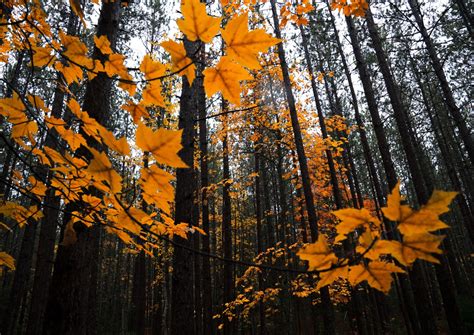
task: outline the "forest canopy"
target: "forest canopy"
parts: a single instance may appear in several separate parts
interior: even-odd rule
[[[71,0],[67,3],[36,0],[4,0],[0,5],[0,225],[1,333],[10,334],[469,334],[474,330],[473,268],[474,214],[474,136],[472,132],[472,90],[473,5],[464,0],[385,2],[358,0],[306,0],[279,2],[275,0],[165,1]]]

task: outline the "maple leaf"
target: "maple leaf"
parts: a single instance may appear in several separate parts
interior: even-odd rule
[[[26,108],[19,96],[16,92],[13,92],[13,96],[10,98],[6,98],[0,99],[0,113],[10,119],[17,119],[23,121],[27,119],[24,113]],[[11,121],[9,122],[16,123]]]
[[[61,31],[60,30],[59,35],[63,46],[65,51],[61,53],[70,60],[78,65],[80,65],[90,69],[93,67],[93,61],[87,56],[88,50],[85,44],[80,41],[78,37],[68,35]]]
[[[102,139],[102,141],[106,146],[115,151],[121,154],[126,156],[130,154],[130,148],[128,144],[127,139],[123,137],[116,139],[112,132],[109,131],[105,128],[99,128],[99,134]]]
[[[190,41],[200,40],[206,43],[209,43],[219,31],[220,27],[221,18],[215,18],[206,14],[206,5],[198,0],[183,0],[181,6],[181,12],[184,18],[177,21],[177,24],[179,28],[186,36]]]
[[[3,115],[7,117],[9,122],[13,124],[11,135],[12,139],[18,139],[26,135],[33,143],[33,136],[38,132],[38,126],[36,122],[32,120],[28,120],[24,112],[26,108],[25,106],[16,92],[14,92],[13,97],[9,98],[0,99],[0,115]]]
[[[240,85],[240,81],[253,79],[252,78],[249,73],[240,65],[232,61],[228,56],[223,56],[215,67],[209,68],[203,71],[205,91],[207,96],[210,97],[217,92],[222,92],[223,97],[235,105],[240,105],[240,96],[241,90]]]
[[[248,14],[245,13],[229,21],[225,30],[222,31],[222,36],[226,44],[227,55],[240,64],[252,69],[261,69],[258,59],[259,52],[265,52],[272,46],[281,42],[281,40],[273,37],[265,32],[263,29],[259,29],[251,31],[248,30]]]
[[[135,104],[131,101],[128,101],[127,104],[123,105],[122,104],[122,108],[130,113],[134,122],[137,123],[140,121],[141,117],[144,117],[149,118],[150,116],[144,105],[140,104]]]
[[[126,210],[121,209],[118,211],[118,215],[114,218],[115,227],[122,229],[125,229],[138,236],[142,230],[141,224],[150,225],[153,221],[148,214],[139,209],[135,207],[131,207]]]
[[[196,68],[194,64],[192,64],[192,60],[188,57],[183,43],[178,43],[172,40],[171,40],[160,43],[160,44],[171,56],[172,62],[173,64],[172,71],[178,71],[182,69],[178,74],[186,76],[188,80],[190,85],[191,85],[195,78],[195,74]]]
[[[77,150],[81,145],[83,146],[87,146],[87,144],[85,140],[82,135],[76,133],[71,130],[66,128],[62,126],[56,126],[54,127],[58,133],[61,137],[63,139],[66,141],[72,150]]]
[[[29,121],[21,123],[15,124],[12,128],[11,136],[13,139],[18,138],[25,136],[29,138],[32,140],[34,135],[38,132],[38,126],[36,122],[34,121]]]
[[[152,165],[151,167],[147,168],[142,168],[140,172],[141,176],[140,181],[143,191],[151,195],[155,194],[158,190],[161,192],[165,199],[172,201],[174,198],[174,190],[170,182],[174,177],[169,173],[160,168],[156,165]]]
[[[300,249],[297,254],[302,260],[307,260],[309,264],[309,270],[320,270],[329,268],[332,264],[336,263],[338,259],[329,247],[327,243],[326,237],[322,234],[320,234],[316,243],[307,244]]]
[[[390,289],[393,278],[392,277],[392,273],[404,273],[405,271],[392,263],[385,262],[379,261],[372,261],[367,265],[360,264],[362,265],[351,266],[348,277],[349,282],[354,286],[361,282],[365,280],[372,287],[387,294]]]
[[[60,62],[56,62],[54,65],[55,69],[60,72],[64,77],[65,80],[68,85],[72,84],[74,82],[79,83],[80,79],[81,81],[83,77],[83,72],[82,68],[72,63],[68,65],[64,65],[64,64]]]
[[[122,73],[121,75],[121,79],[118,85],[120,88],[126,91],[132,96],[135,94],[137,86],[135,82],[133,82],[133,77],[128,73]]]
[[[380,224],[380,220],[372,215],[367,209],[347,208],[331,212],[336,216],[342,221],[336,226],[336,228],[338,235],[335,241],[340,241],[345,239],[346,235],[350,233],[360,226],[365,226],[369,228],[371,222],[377,226],[381,225]]]
[[[114,77],[112,76],[117,75],[121,77],[126,77],[128,74],[127,70],[124,64],[125,56],[118,54],[114,53],[109,55],[109,59],[104,62],[104,70],[107,74],[110,77]]]
[[[42,67],[49,64],[55,60],[55,56],[51,56],[52,48],[48,47],[32,47],[33,53],[32,64],[36,67]]]
[[[146,54],[143,59],[140,65],[140,71],[144,72],[145,77],[147,80],[156,79],[164,75],[165,71],[165,69],[164,65],[157,61],[153,60],[151,56],[147,54]]]
[[[437,215],[443,214],[449,211],[449,206],[455,197],[457,196],[458,192],[449,192],[438,190],[434,190],[427,204],[422,208],[429,211]]]
[[[449,226],[439,219],[438,215],[432,211],[422,208],[417,211],[412,211],[400,220],[397,227],[400,232],[405,236],[417,234],[421,234],[441,229],[449,228]]]
[[[94,43],[96,47],[100,50],[103,55],[109,55],[113,53],[110,42],[107,37],[106,35],[101,35],[100,37],[94,36]]]
[[[403,237],[403,242],[382,240],[376,242],[374,246],[374,251],[379,254],[390,254],[399,261],[402,265],[409,266],[415,262],[419,258],[430,262],[440,264],[439,260],[435,258],[432,254],[442,254],[442,250],[438,248],[445,236],[440,236],[427,233],[425,234],[419,234]]]
[[[94,149],[89,148],[94,157],[91,161],[86,171],[91,177],[98,181],[105,181],[109,185],[110,189],[113,193],[117,193],[121,191],[121,185],[122,179],[120,175],[116,172],[112,165],[107,156],[104,152],[100,152]]]
[[[405,216],[411,212],[409,206],[401,205],[402,198],[400,194],[400,183],[399,180],[392,190],[391,194],[388,195],[387,200],[387,206],[382,208],[383,213],[386,218],[392,221],[399,221]]]
[[[316,290],[319,290],[324,287],[331,284],[335,281],[340,278],[346,279],[348,276],[348,271],[349,267],[347,266],[343,266],[341,267],[337,267],[328,271],[320,273],[320,279],[316,287]]]
[[[165,107],[165,103],[163,98],[161,94],[161,83],[158,81],[151,81],[153,82],[149,82],[145,88],[142,93],[142,97],[143,99],[141,103],[146,106],[158,106]]]
[[[154,131],[146,126],[142,123],[139,123],[136,134],[136,144],[144,151],[152,153],[157,161],[163,164],[178,168],[184,168],[188,167],[177,154],[182,149],[181,140],[182,130],[173,131],[161,128],[156,131]]]

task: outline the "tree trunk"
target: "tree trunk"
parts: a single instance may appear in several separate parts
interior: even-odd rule
[[[198,113],[195,102],[196,92],[196,83],[191,87],[186,77],[183,77],[183,84],[180,105],[179,129],[183,129],[182,142],[183,148],[180,152],[180,157],[190,168],[177,169],[175,207],[175,220],[176,224],[183,222],[194,226],[194,208],[196,193],[195,172],[193,168],[194,164],[194,144],[195,138],[194,121]],[[171,335],[194,334],[195,330],[194,324],[193,287],[190,283],[193,272],[192,254],[184,249],[179,247],[175,247],[173,254],[172,290],[171,313]],[[185,46],[188,54],[193,55],[198,47],[198,42],[190,42],[185,39]],[[190,247],[192,246],[192,238],[187,240],[175,235],[174,240],[178,243]]]
[[[369,33],[372,41],[389,96],[398,130],[400,134],[402,145],[406,155],[409,169],[419,204],[425,204],[428,200],[428,196],[423,174],[418,162],[414,146],[409,133],[409,124],[406,117],[407,113],[401,99],[400,90],[393,77],[375,24],[370,9],[368,9],[366,14]],[[435,267],[446,315],[450,328],[454,333],[459,334],[464,333],[463,324],[456,301],[456,297],[452,283],[449,277],[449,270],[444,262],[440,265],[436,265]],[[414,291],[419,304],[420,321],[423,329],[424,334],[435,334],[437,331],[435,325],[435,317],[431,313],[427,313],[428,309],[420,306],[427,306],[429,299],[425,287],[421,280],[413,280],[412,283],[418,287]],[[418,272],[416,264],[411,272],[415,275]],[[446,238],[444,245],[449,246],[449,238]]]
[[[223,203],[222,212],[222,239],[224,258],[228,259],[232,259],[233,255],[232,225],[230,189],[230,182],[229,153],[227,130],[227,115],[224,116],[223,125],[225,134],[222,142],[223,150],[223,178],[224,182],[222,199]],[[234,273],[233,264],[225,261],[223,270],[224,296],[223,294],[224,303],[232,301],[234,294]],[[225,317],[224,324],[224,335],[232,334],[233,326]],[[223,100],[222,107],[224,113],[227,109],[227,104],[225,100]]]
[[[471,161],[474,165],[474,140],[470,130],[467,125],[469,122],[465,120],[465,119],[457,105],[452,92],[441,63],[439,59],[434,45],[422,19],[420,8],[417,0],[409,0],[408,2],[422,37],[425,44],[435,72],[440,84],[444,98],[445,103],[459,130],[460,135],[465,146]]]
[[[46,311],[44,330],[45,334],[94,334],[97,320],[96,299],[97,279],[97,261],[99,253],[100,227],[94,227],[87,229],[81,225],[75,225],[77,240],[75,244],[69,246],[59,245]],[[99,74],[87,84],[83,107],[86,112],[100,124],[107,126],[110,113],[109,102],[110,93],[112,88],[112,81],[103,74]],[[114,48],[120,19],[120,2],[109,2],[102,5],[96,36],[106,35]],[[68,222],[71,217],[69,213],[73,210],[77,210],[78,204],[73,203],[65,209],[64,224]],[[93,59],[104,60],[104,56],[98,48],[94,49]],[[98,146],[89,139],[89,145]]]

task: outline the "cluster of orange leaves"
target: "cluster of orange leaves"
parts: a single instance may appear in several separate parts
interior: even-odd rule
[[[345,16],[349,16],[364,17],[365,13],[369,6],[366,0],[332,0],[331,5],[331,10],[338,10],[342,12]]]
[[[168,108],[170,103],[161,95],[162,80],[173,75],[186,76],[190,83],[194,81],[196,68],[183,43],[170,40],[160,44],[171,56],[171,64],[163,64],[149,54],[145,55],[139,66],[141,74],[131,75],[125,64],[125,56],[114,51],[106,36],[94,37],[94,46],[103,56],[104,61],[93,59],[86,45],[79,37],[69,35],[60,29],[58,36],[53,35],[40,1],[11,0],[5,3],[12,11],[1,17],[0,36],[2,40],[0,61],[7,62],[14,52],[25,51],[30,55],[30,65],[33,71],[56,71],[62,75],[62,87],[70,96],[67,106],[70,118],[66,121],[51,115],[51,111],[41,97],[27,92],[23,94],[15,91],[12,97],[0,99],[0,114],[11,124],[10,139],[42,167],[52,172],[49,180],[37,180],[34,173],[25,179],[21,173],[12,173],[12,184],[39,204],[44,202],[48,188],[66,204],[73,202],[82,204],[81,210],[72,213],[72,220],[66,224],[63,245],[73,244],[76,239],[74,225],[79,222],[88,227],[101,222],[108,231],[134,247],[148,252],[157,246],[152,236],[177,234],[185,238],[191,230],[186,223],[174,223],[172,209],[174,190],[171,182],[174,178],[166,166],[173,168],[187,168],[177,153],[181,150],[181,130],[152,129],[149,111],[157,107]],[[259,69],[258,54],[281,41],[266,34],[263,29],[248,31],[248,13],[230,19],[221,34],[226,46],[224,55],[216,65],[204,70],[204,86],[207,97],[221,91],[223,97],[236,105],[240,104],[241,82],[252,78],[248,70]],[[69,89],[71,85],[84,83],[84,73],[91,81],[98,75],[105,76],[118,82],[118,86],[131,97],[121,108],[129,113],[136,127],[135,137],[130,141],[126,137],[118,138],[83,110]],[[184,0],[181,7],[182,18],[177,23],[182,33],[191,41],[211,42],[221,29],[222,19],[207,14],[206,5],[197,0]],[[0,213],[22,226],[28,221],[42,219],[41,205],[23,206],[15,202],[5,202],[0,207]],[[115,168],[113,162],[118,159],[140,166],[140,176],[131,184]],[[44,146],[38,141],[45,133],[55,130],[58,145]],[[3,251],[0,255],[0,264],[14,269],[14,261]],[[84,13],[76,1],[70,1],[71,8],[85,25]],[[91,145],[91,141],[107,149],[103,151]],[[144,156],[149,161],[146,166],[141,163]],[[143,209],[143,200],[147,206]]]
[[[314,10],[314,5],[310,4],[309,0],[302,0],[300,4],[295,5],[287,1],[282,7],[280,11],[281,22],[280,23],[280,27],[284,27],[289,21],[297,25],[304,25],[304,26],[308,24],[308,19],[304,17],[304,15]],[[293,11],[293,7],[295,7]]]
[[[366,281],[371,287],[386,293],[390,290],[392,279],[392,273],[403,273],[407,270],[401,267],[409,268],[418,259],[436,263],[440,261],[433,255],[442,253],[440,245],[445,236],[433,233],[438,230],[449,227],[438,217],[449,211],[449,205],[458,193],[435,190],[427,204],[416,211],[403,203],[398,184],[388,197],[387,206],[381,209],[386,220],[394,223],[389,239],[380,219],[366,209],[347,208],[332,212],[341,221],[336,226],[337,235],[330,244],[326,235],[321,234],[316,242],[303,246],[298,252],[298,256],[303,260],[308,261],[310,270],[319,272],[320,279],[317,285],[316,290],[333,283],[337,280],[346,280],[354,286],[361,282]],[[334,251],[341,248],[340,243],[347,240],[350,235],[350,242],[346,244],[356,243],[351,257],[338,257]],[[350,250],[343,250],[346,255]]]

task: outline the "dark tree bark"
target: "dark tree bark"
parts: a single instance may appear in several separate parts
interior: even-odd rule
[[[300,172],[302,178],[303,190],[310,228],[313,242],[318,239],[318,230],[317,223],[318,219],[315,207],[306,155],[303,143],[300,126],[298,118],[294,96],[292,91],[287,62],[286,61],[285,51],[282,43],[278,43],[278,52],[287,102],[290,111],[290,115]],[[333,308],[327,287],[320,289],[323,306],[324,329],[327,334],[331,334],[335,333],[335,321]],[[276,37],[281,39],[281,34],[279,26],[279,20],[276,7],[275,0],[271,0],[272,13],[275,32]]]
[[[199,119],[199,132],[200,154],[200,164],[201,210],[202,228],[206,234],[202,238],[202,248],[203,252],[210,253],[209,204],[207,189],[209,182],[208,153],[208,143],[206,100],[202,79],[198,76],[195,80],[199,81],[197,85],[198,95],[199,99],[198,103]],[[213,319],[213,308],[210,261],[209,257],[203,257],[202,261],[203,317],[203,334],[214,334]],[[201,62],[205,60],[204,53],[202,50]],[[197,69],[202,72],[202,69]]]
[[[180,152],[180,158],[190,167],[183,169],[177,169],[175,207],[175,223],[187,222],[191,225],[195,225],[194,209],[196,193],[195,172],[193,168],[194,162],[194,144],[195,138],[194,121],[198,113],[195,100],[196,94],[196,83],[191,86],[185,76],[183,82],[180,104],[180,116],[178,128],[183,129],[182,142],[183,148]],[[193,290],[192,279],[193,269],[192,254],[184,249],[179,247],[175,247],[173,254],[172,291],[171,312],[171,335],[191,334],[195,334],[194,319]],[[185,46],[188,54],[194,54],[199,46],[198,42],[190,42],[185,39]],[[187,240],[175,235],[174,240],[178,243],[190,247],[192,246],[192,238]]]
[[[423,173],[418,161],[413,141],[409,132],[410,125],[408,119],[406,118],[407,112],[401,99],[400,90],[393,77],[374,21],[370,9],[368,9],[366,14],[368,31],[372,41],[384,80],[393,110],[394,116],[400,136],[403,148],[405,152],[410,173],[415,189],[416,195],[420,204],[425,204],[429,200]],[[465,331],[457,303],[453,285],[449,276],[449,269],[443,261],[442,264],[435,266],[436,273],[447,319],[451,330],[457,334],[463,334]],[[421,282],[413,279],[412,283],[417,286],[415,294],[419,302],[420,321],[425,334],[435,334],[436,332],[434,315],[426,313],[427,309],[420,307],[429,302],[429,297]],[[449,238],[445,238],[444,245],[449,248]],[[416,264],[411,274],[416,274],[417,270]]]
[[[49,334],[96,334],[97,320],[96,300],[97,294],[97,262],[99,253],[100,227],[93,227],[89,229],[78,223],[74,226],[77,236],[77,242],[69,246],[59,245],[45,316],[44,333]],[[87,84],[83,107],[86,112],[100,124],[107,126],[110,113],[109,102],[110,93],[112,88],[112,81],[104,74],[100,74]],[[118,31],[121,10],[119,2],[109,2],[102,5],[96,36],[106,35],[114,48]],[[78,204],[73,203],[65,209],[64,225],[71,219],[70,211],[77,210]],[[98,48],[94,49],[93,59],[105,60]],[[97,147],[96,143],[88,138],[88,144]],[[83,152],[78,152],[78,156],[87,155]]]
[[[230,182],[229,149],[227,133],[227,117],[225,114],[223,124],[225,131],[222,143],[223,149],[223,177],[224,181],[222,199],[223,204],[222,209],[222,235],[223,251],[225,259],[232,259],[233,255],[232,224],[231,201],[230,194]],[[234,296],[234,273],[233,264],[225,261],[223,272],[223,285],[224,283],[223,292],[224,303],[232,301]],[[224,323],[224,333],[225,335],[233,333],[233,327],[226,317]],[[222,109],[225,113],[227,109],[227,104],[225,100],[223,100]]]

